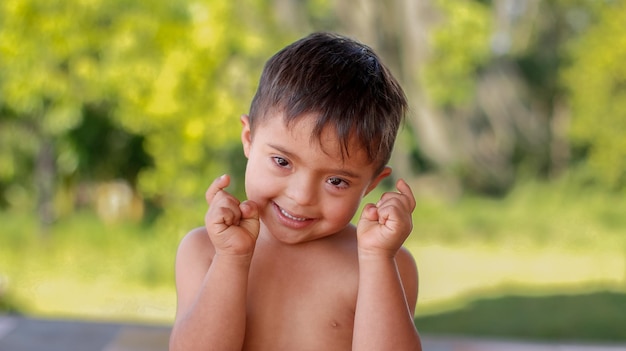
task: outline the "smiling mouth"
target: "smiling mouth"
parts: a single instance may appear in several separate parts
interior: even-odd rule
[[[281,214],[287,218],[296,221],[303,222],[308,220],[308,218],[304,218],[295,216],[289,213],[283,209],[281,207],[277,206]]]

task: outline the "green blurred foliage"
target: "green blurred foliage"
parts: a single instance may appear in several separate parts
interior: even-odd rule
[[[571,94],[571,102],[572,120],[570,134],[578,161],[586,164],[590,178],[613,189],[623,189],[626,184],[626,113],[626,40],[626,1],[607,1],[604,6],[599,8],[598,14],[589,30],[570,46],[571,66],[563,73],[564,81]]]
[[[180,218],[190,199],[204,200],[202,194],[213,178],[230,170],[231,160],[243,157],[238,150],[239,116],[247,111],[263,61],[283,43],[279,39],[285,36],[274,29],[268,4],[262,1],[185,1],[173,2],[162,0],[142,2],[87,0],[56,1],[40,0],[7,0],[0,5],[0,195],[3,204],[24,210],[34,209],[33,198],[43,192],[33,185],[40,178],[53,175],[56,192],[73,189],[81,182],[121,178],[130,182],[155,206],[166,205]],[[46,150],[51,151],[53,167],[37,168]]]
[[[622,137],[626,131],[624,88],[625,72],[623,64],[626,53],[624,34],[625,2],[621,0],[480,1],[439,0],[435,2],[439,15],[429,35],[431,55],[422,73],[423,88],[453,136],[449,145],[457,154],[451,168],[467,190],[487,194],[501,195],[513,189],[515,182],[525,178],[550,179],[581,163],[587,164],[590,181],[603,183],[614,189],[623,187],[626,181],[626,143]]]
[[[220,1],[216,0],[129,2],[121,0],[4,0],[0,5],[0,208],[29,211],[53,202],[56,218],[84,206],[98,184],[123,178],[145,203],[145,218],[152,220],[164,211],[163,223],[172,225],[172,231],[187,230],[191,222],[201,224],[205,189],[215,177],[228,172],[235,177],[230,190],[243,198],[243,170],[245,163],[238,140],[240,115],[246,113],[264,61],[280,47],[316,26],[331,30],[341,25],[335,12],[359,10],[330,0],[287,1],[302,23],[279,24],[279,17],[289,16],[275,4],[259,0]],[[512,189],[516,174],[547,174],[555,162],[551,153],[559,135],[553,115],[562,100],[572,110],[570,137],[575,148],[574,161],[589,161],[589,175],[615,187],[623,185],[626,149],[624,142],[624,67],[624,0],[568,0],[529,2],[434,0],[438,20],[426,35],[430,40],[430,56],[418,83],[434,107],[453,130],[449,149],[475,152],[450,159],[469,163],[440,166],[455,169],[460,184],[486,193],[500,178],[504,192]],[[477,100],[479,86],[503,78],[498,82],[515,81],[521,88],[508,104],[533,117],[518,113],[517,119],[487,113]],[[420,154],[426,149],[414,135],[405,154]],[[499,51],[496,46],[502,32],[510,37],[510,45]],[[502,5],[517,5],[503,17]],[[403,50],[389,44],[380,50]],[[529,11],[533,3],[539,10]]]
[[[434,103],[440,106],[456,106],[468,103],[471,99],[475,90],[476,77],[479,69],[485,65],[491,56],[489,42],[490,36],[493,30],[492,15],[490,7],[485,4],[473,1],[437,0],[436,3],[443,17],[433,33],[431,39],[431,48],[433,55],[422,74],[423,84]]]

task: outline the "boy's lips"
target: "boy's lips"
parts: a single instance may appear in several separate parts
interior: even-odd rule
[[[301,216],[294,214],[291,213],[274,203],[274,205],[276,209],[280,214],[281,215],[290,220],[298,222],[304,222],[312,219],[310,218],[309,218]]]

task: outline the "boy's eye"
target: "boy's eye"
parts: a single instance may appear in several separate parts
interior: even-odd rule
[[[281,157],[276,156],[272,158],[276,164],[281,167],[287,167],[289,166],[289,162],[285,159]]]
[[[348,183],[344,180],[340,178],[336,177],[332,177],[327,180],[327,182],[330,184],[336,187],[345,188],[348,186]]]

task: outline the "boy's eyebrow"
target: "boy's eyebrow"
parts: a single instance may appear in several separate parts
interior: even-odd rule
[[[328,173],[333,173],[345,176],[349,178],[361,178],[360,174],[344,169],[327,169]],[[289,158],[299,160],[299,157],[293,153],[280,146],[270,143],[267,144],[267,145],[283,154]]]

